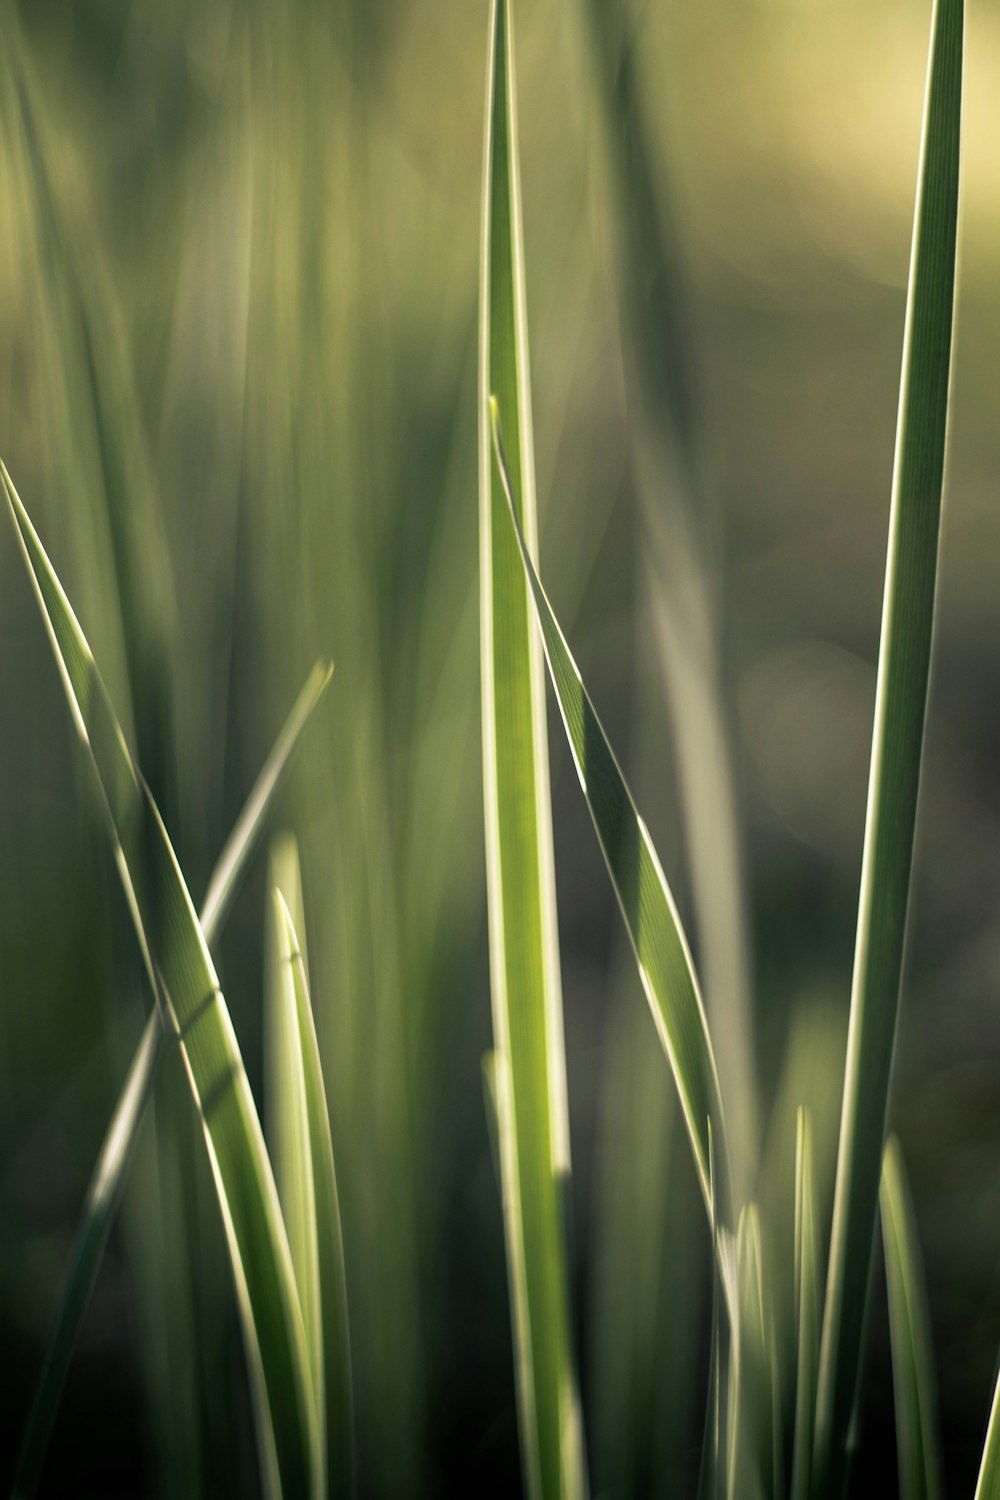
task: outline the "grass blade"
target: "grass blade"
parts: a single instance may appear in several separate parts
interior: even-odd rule
[[[817,1266],[818,1236],[814,1195],[814,1158],[811,1116],[807,1110],[799,1108],[796,1122],[794,1275],[797,1339],[795,1414],[791,1500],[808,1500],[810,1491],[815,1413],[819,1334],[819,1299],[820,1279]]]
[[[716,1206],[714,1157],[710,1129],[709,1136],[709,1165],[713,1259],[712,1307],[711,1318],[708,1393],[696,1500],[719,1500],[722,1472],[720,1458],[722,1447],[720,1427],[721,1419],[721,1368],[720,1299],[720,1277],[717,1258],[714,1252],[718,1230]]]
[[[120,1199],[146,1105],[154,1083],[165,1037],[160,1010],[155,1007],[148,1019],[106,1133],[90,1184],[75,1250],[48,1339],[40,1375],[22,1437],[12,1493],[24,1500],[34,1493],[72,1355]],[[225,924],[231,905],[300,735],[328,685],[333,667],[318,662],[311,672],[229,836],[209,881],[199,920],[207,943],[212,945]]]
[[[199,1109],[228,1244],[247,1351],[265,1487],[273,1495],[298,1496],[315,1492],[318,1442],[303,1329],[287,1241],[266,1149],[232,1023],[197,916],[155,804],[136,771],[84,635],[4,467],[0,466],[8,505],[78,731],[93,760],[121,878],[151,981],[167,1022],[176,1033],[195,1102]]]
[[[563,1203],[570,1166],[561,988],[558,949],[542,663],[531,623],[524,576],[505,514],[506,502],[492,467],[488,395],[498,390],[512,418],[512,462],[519,478],[520,518],[533,547],[537,543],[516,119],[512,22],[510,0],[494,0],[491,16],[484,151],[479,402],[481,613],[483,745],[491,976],[503,1190],[524,1473],[531,1500],[579,1496],[587,1490],[571,1339]]]
[[[630,422],[631,470],[640,505],[643,570],[652,610],[654,649],[669,711],[701,972],[729,1119],[734,1170],[747,1186],[756,1167],[760,1120],[750,981],[751,963],[733,738],[726,700],[721,636],[723,588],[700,396],[690,310],[693,303],[664,163],[657,155],[642,92],[641,55],[646,17],[631,0],[584,0],[592,37],[591,52],[605,126],[624,364]]]
[[[846,1468],[846,1448],[859,1371],[866,1297],[875,1224],[901,977],[931,651],[950,380],[959,192],[964,0],[935,0],[910,269],[875,710],[875,717],[828,1282],[822,1337],[817,1420],[817,1457],[820,1492],[840,1493]]]
[[[342,1231],[329,1117],[303,947],[289,905],[298,905],[301,925],[301,884],[294,840],[285,840],[271,860],[274,883],[272,912],[274,965],[269,1007],[269,1034],[274,1043],[271,1102],[276,1133],[275,1168],[305,1324],[320,1431],[320,1441],[326,1494],[343,1497],[353,1491],[353,1415],[347,1299]]]
[[[1000,1373],[995,1384],[993,1400],[975,1496],[975,1500],[1000,1500]]]
[[[496,465],[507,499],[507,524],[513,541],[519,546],[524,573],[529,585],[551,678],[582,787],[630,937],[657,1031],[674,1073],[708,1215],[712,1221],[710,1138],[715,1142],[716,1198],[720,1225],[728,1226],[728,1148],[717,1074],[703,1006],[690,951],[659,858],[633,800],[532,561],[517,512],[511,475],[500,433],[498,403],[494,398],[491,407]]]
[[[885,1149],[880,1196],[880,1203],[887,1283],[901,1500],[939,1500],[942,1490],[933,1354],[922,1263],[901,1149],[897,1139],[891,1135]]]

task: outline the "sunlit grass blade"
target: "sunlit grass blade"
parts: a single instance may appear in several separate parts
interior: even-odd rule
[[[56,659],[74,723],[93,760],[121,878],[149,976],[167,1025],[175,1032],[202,1123],[227,1240],[246,1345],[265,1488],[269,1494],[289,1497],[316,1493],[318,1442],[305,1341],[288,1244],[261,1129],[230,1017],[200,925],[160,816],[132,761],[88,645],[59,582],[5,470],[0,466],[8,507]]]
[[[275,1131],[275,1172],[286,1223],[307,1338],[320,1431],[320,1442],[326,1494],[340,1497],[353,1490],[353,1419],[347,1296],[342,1231],[329,1117],[302,941],[301,885],[295,841],[285,838],[272,856],[273,965],[267,1033],[273,1046],[269,1118]],[[298,906],[299,923],[292,919],[291,905]]]
[[[792,1466],[791,1500],[808,1500],[810,1492],[818,1358],[820,1278],[817,1265],[818,1241],[814,1195],[814,1157],[811,1115],[800,1107],[796,1122],[794,1256],[794,1282],[797,1335],[794,1434]]]
[[[729,1444],[729,1495],[735,1500],[769,1497],[779,1492],[774,1439],[773,1331],[764,1277],[762,1232],[758,1205],[751,1203],[741,1212],[736,1235],[736,1294],[738,1311],[731,1348],[731,1386],[730,1413],[732,1425]]]
[[[710,1182],[713,1283],[710,1340],[708,1389],[697,1493],[697,1500],[719,1500],[724,1470],[721,1425],[721,1343],[720,1320],[720,1275],[717,1257],[714,1252],[718,1230],[715,1187],[714,1154],[710,1128],[709,1135],[709,1170]]]
[[[997,1375],[987,1432],[975,1494],[975,1500],[1000,1500],[1000,1374]]]
[[[634,950],[641,980],[659,1036],[674,1074],[708,1215],[713,1216],[708,1152],[710,1132],[715,1145],[718,1221],[724,1228],[730,1220],[727,1136],[715,1063],[696,974],[681,923],[658,856],[629,791],[558,622],[535,570],[518,516],[511,474],[499,428],[499,405],[495,398],[491,405],[496,468],[507,496],[506,519],[512,541],[517,544],[534,604],[551,679],[582,786]]]
[[[832,1236],[819,1375],[816,1458],[820,1492],[840,1493],[846,1467],[846,1447],[859,1370],[902,968],[931,653],[950,382],[959,192],[964,0],[935,0],[909,279],[870,775]]]
[[[607,185],[612,211],[633,481],[640,504],[640,547],[651,615],[653,650],[669,710],[701,975],[728,1114],[734,1170],[745,1184],[755,1169],[761,1123],[750,984],[750,948],[734,753],[724,682],[721,608],[724,595],[708,456],[691,319],[693,300],[664,162],[643,95],[641,57],[648,14],[631,0],[584,0],[592,34],[592,54],[608,149]]]
[[[42,1367],[21,1442],[13,1493],[25,1500],[34,1493],[71,1357],[113,1222],[166,1037],[159,1008],[154,1008],[148,1019],[106,1133],[90,1184],[74,1253],[47,1342]],[[300,735],[328,685],[333,667],[319,662],[313,668],[233,828],[209,880],[199,919],[207,944],[212,945],[225,924],[231,905]]]
[[[891,1135],[885,1149],[880,1195],[880,1203],[887,1286],[895,1404],[900,1500],[940,1500],[942,1489],[934,1365],[923,1269],[913,1212],[899,1140]]]
[[[491,978],[504,1203],[524,1474],[531,1500],[568,1500],[587,1489],[569,1316],[568,1270],[563,1215],[570,1163],[561,988],[556,915],[543,672],[537,637],[532,628],[524,576],[506,515],[506,500],[492,465],[488,397],[497,390],[511,416],[511,462],[518,477],[519,514],[531,547],[537,537],[517,139],[512,18],[509,0],[494,0],[491,15],[485,131],[481,277],[479,403],[482,725]]]

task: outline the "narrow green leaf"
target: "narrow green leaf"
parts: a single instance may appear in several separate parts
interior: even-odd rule
[[[49,1335],[38,1382],[21,1442],[13,1489],[14,1495],[27,1500],[35,1491],[72,1354],[117,1209],[163,1049],[165,1035],[159,1006],[149,1016],[110,1123],[92,1176],[73,1257]],[[206,942],[211,946],[225,924],[235,895],[298,739],[330,680],[332,666],[318,662],[311,671],[224,847],[211,876],[199,918]]]
[[[629,421],[631,477],[639,503],[642,570],[650,601],[653,646],[668,707],[702,979],[729,1119],[734,1168],[741,1184],[748,1184],[756,1168],[760,1134],[760,1108],[753,1033],[750,948],[733,739],[724,688],[721,612],[725,594],[706,444],[691,318],[692,296],[666,168],[643,98],[642,51],[646,13],[631,0],[584,0],[583,10],[590,24],[593,63],[608,149],[607,185],[611,207]]]
[[[880,1196],[881,1218],[886,1271],[893,1372],[900,1492],[901,1500],[939,1500],[942,1490],[933,1354],[922,1262],[901,1149],[897,1139],[891,1135],[885,1149]]]
[[[996,1382],[980,1470],[975,1493],[975,1500],[1000,1500],[1000,1374],[998,1374]]]
[[[512,22],[510,0],[494,0],[491,15],[485,131],[481,282],[479,423],[482,690],[484,785],[492,1001],[505,1220],[525,1484],[531,1500],[569,1500],[586,1492],[583,1445],[570,1331],[568,1273],[563,1210],[570,1166],[567,1098],[542,665],[516,546],[505,518],[506,502],[492,470],[488,393],[498,390],[512,416],[512,462],[518,476],[521,520],[532,547],[537,542],[516,118]]]
[[[347,1296],[342,1233],[331,1132],[305,959],[290,905],[297,904],[301,922],[301,884],[294,840],[284,840],[273,857],[273,940],[276,963],[269,999],[269,1039],[274,1047],[272,1082],[270,1105],[276,1140],[275,1168],[302,1308],[316,1400],[327,1494],[342,1497],[353,1491],[353,1415]]]
[[[761,1500],[776,1493],[774,1435],[773,1334],[764,1284],[762,1231],[758,1206],[751,1202],[740,1214],[736,1237],[736,1303],[738,1311],[731,1348],[731,1413],[729,1489],[730,1500]]]
[[[117,863],[151,983],[167,1024],[176,1035],[202,1123],[229,1249],[250,1368],[264,1481],[268,1494],[290,1497],[316,1493],[318,1446],[305,1340],[287,1241],[269,1160],[232,1023],[200,925],[157,808],[134,766],[85,637],[4,467],[0,466],[8,506],[48,632],[75,725],[94,762]]]
[[[506,515],[511,538],[517,544],[535,608],[550,675],[582,787],[629,934],[657,1032],[673,1070],[709,1218],[713,1215],[708,1152],[710,1132],[717,1145],[716,1157],[719,1221],[725,1227],[728,1220],[728,1147],[717,1074],[696,974],[675,904],[649,833],[641,819],[532,561],[517,512],[510,470],[500,433],[498,402],[493,398],[491,407],[496,468],[507,498]]]
[[[823,1325],[817,1407],[817,1492],[840,1494],[846,1469],[848,1435],[857,1387],[900,988],[931,653],[951,363],[960,165],[964,0],[935,0],[910,270],[875,710],[875,717],[828,1282]]]
[[[819,1340],[819,1277],[817,1265],[818,1237],[814,1196],[814,1156],[811,1117],[807,1109],[799,1107],[796,1123],[794,1250],[794,1276],[797,1340],[795,1416],[791,1500],[808,1500],[810,1492]]]
[[[720,1277],[718,1257],[714,1251],[719,1230],[716,1205],[714,1153],[710,1126],[709,1133],[709,1169],[713,1257],[712,1300],[708,1390],[697,1493],[697,1500],[717,1500],[721,1492],[722,1465],[720,1459],[722,1448],[720,1425],[721,1421],[721,1345],[720,1322]]]

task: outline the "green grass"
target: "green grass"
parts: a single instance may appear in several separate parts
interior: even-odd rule
[[[380,23],[345,8],[232,17],[218,33],[180,28],[170,45],[204,161],[220,152],[240,189],[220,206],[210,165],[181,214],[140,225],[142,271],[121,304],[86,190],[77,194],[62,113],[14,9],[2,10],[0,190],[28,250],[44,410],[46,525],[94,651],[5,468],[0,467],[11,532],[39,607],[133,930],[129,957],[100,965],[104,1034],[135,1037],[134,973],[144,973],[149,1016],[109,1118],[19,1445],[13,1494],[37,1491],[74,1351],[103,1315],[98,1269],[121,1254],[139,1314],[127,1359],[143,1369],[165,1493],[399,1497],[514,1490],[517,1459],[527,1500],[583,1500],[595,1494],[697,1493],[699,1500],[836,1500],[886,1484],[873,1444],[856,1452],[866,1408],[862,1376],[881,1213],[900,1500],[940,1500],[945,1471],[928,1292],[900,1144],[889,1134],[932,655],[951,387],[962,144],[964,0],[934,0],[911,249],[851,1003],[821,970],[824,917],[790,903],[779,962],[752,963],[719,543],[712,530],[713,464],[691,308],[706,270],[684,251],[689,183],[669,190],[637,15],[629,4],[580,0],[592,68],[540,74],[539,20],[523,57],[532,86],[522,184],[513,0],[490,0],[475,361],[432,298],[424,243],[380,234],[425,199],[422,149],[399,152],[394,129],[415,119],[416,63],[392,74]],[[601,300],[566,292],[543,209],[562,189],[546,152],[576,129],[558,108],[567,76],[601,129],[608,252],[620,321],[567,357],[562,319]],[[211,873],[199,914],[182,869],[209,870],[213,828],[228,826],[243,737],[299,658],[336,642],[339,699],[288,798],[295,831],[272,842],[262,923],[244,921],[236,898],[331,669],[312,670]],[[639,585],[636,684],[662,686],[670,747],[649,768],[620,718],[631,697],[619,593]],[[212,402],[197,399],[198,437],[178,447],[172,402],[207,306],[227,333],[211,346]],[[0,890],[1,937],[24,921],[30,983],[42,987],[48,959],[13,890]],[[1000,1498],[1000,1397],[993,1395],[976,1500]],[[482,845],[477,804],[473,444],[478,444],[478,584]],[[444,67],[453,39],[426,16],[405,23],[416,56]],[[215,263],[210,207],[243,225],[248,242],[232,265]],[[603,455],[605,407],[622,397],[630,436],[619,474]],[[555,480],[538,503],[528,313],[546,425],[542,473]],[[85,1012],[101,939],[67,923]],[[592,974],[611,972],[620,940],[624,1022],[593,995]],[[143,299],[162,253],[174,311],[158,315]],[[617,578],[627,506],[634,500],[637,575]],[[46,734],[44,690],[33,681],[18,731]],[[448,272],[473,302],[472,236]],[[145,56],[141,17],[109,68]],[[229,496],[226,523],[202,515],[202,488]],[[549,761],[547,680],[565,737]],[[785,1062],[770,1100],[764,1085],[786,1021]],[[602,1088],[625,1118],[606,1126],[591,1105]],[[537,237],[550,250],[547,278],[527,279]],[[22,401],[15,361],[1,370],[12,412]],[[0,1175],[0,1219],[19,1190],[15,1171]],[[447,194],[472,203],[472,176],[457,169]],[[573,414],[589,380],[593,432]],[[810,1006],[799,970],[834,997]],[[406,321],[391,289],[406,284],[414,299]],[[250,1086],[263,1075],[266,1136]],[[59,1257],[43,1242],[37,1288]],[[576,229],[595,211],[588,177]],[[594,1156],[609,1182],[590,1195]],[[393,101],[374,123],[374,87]],[[155,1137],[138,1144],[155,1098]],[[561,784],[570,760],[584,796]]]

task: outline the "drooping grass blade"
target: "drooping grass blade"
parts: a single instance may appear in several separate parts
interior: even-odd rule
[[[518,476],[519,514],[532,547],[537,539],[516,117],[512,21],[510,0],[493,0],[491,17],[486,99],[481,273],[479,407],[482,725],[491,979],[504,1208],[524,1473],[531,1500],[571,1500],[587,1489],[570,1328],[568,1278],[563,1209],[570,1165],[562,1007],[556,914],[542,662],[530,617],[524,576],[506,515],[506,501],[492,466],[488,397],[497,390],[510,413],[512,463]]]
[[[846,1468],[846,1448],[859,1371],[902,968],[931,652],[950,381],[959,192],[964,0],[935,0],[934,6],[909,281],[875,709],[874,728],[829,1269],[823,1325],[817,1406],[816,1469],[818,1493],[840,1494]]]
[[[709,1132],[709,1165],[713,1258],[712,1263],[713,1279],[708,1388],[697,1493],[697,1500],[720,1500],[724,1471],[721,1420],[721,1344],[720,1321],[720,1277],[717,1257],[714,1252],[718,1231],[716,1204],[714,1158],[710,1127]]]
[[[734,1169],[745,1184],[756,1169],[760,1121],[750,982],[751,961],[731,717],[727,709],[722,643],[722,579],[696,358],[690,311],[693,302],[664,162],[648,118],[641,77],[642,27],[646,16],[632,0],[586,0],[582,8],[590,23],[594,69],[608,149],[607,185],[613,226],[633,479],[639,503],[642,570],[650,601],[654,652],[669,710],[702,981],[729,1118]]]
[[[317,1493],[318,1439],[305,1340],[287,1239],[260,1126],[232,1023],[201,928],[157,808],[134,766],[85,637],[5,469],[0,466],[8,506],[59,669],[74,723],[92,757],[117,864],[149,976],[166,1024],[176,1035],[202,1125],[229,1249],[248,1358],[264,1484],[268,1494],[290,1497]]]
[[[895,1136],[890,1136],[885,1149],[880,1195],[880,1204],[887,1284],[895,1404],[900,1500],[940,1500],[942,1486],[933,1356],[923,1269],[901,1148]]]
[[[807,1110],[799,1108],[796,1123],[794,1250],[794,1280],[797,1339],[794,1434],[792,1468],[791,1500],[808,1500],[810,1492],[818,1357],[820,1280],[817,1267],[818,1237],[814,1196],[814,1157],[811,1116]]]
[[[582,787],[629,934],[655,1026],[673,1071],[710,1223],[713,1215],[709,1162],[709,1139],[715,1143],[717,1221],[724,1228],[731,1226],[726,1130],[717,1074],[703,1006],[690,951],[658,856],[633,800],[532,561],[519,518],[511,474],[499,428],[499,403],[493,398],[491,410],[496,470],[507,498],[506,517],[511,540],[517,546],[534,605],[550,675]]]
[[[110,1123],[90,1183],[76,1247],[47,1342],[40,1375],[21,1442],[13,1493],[24,1500],[34,1493],[71,1357],[112,1225],[166,1039],[159,1008],[154,1008],[148,1019]],[[200,919],[206,943],[212,945],[225,924],[235,895],[300,735],[330,680],[332,667],[318,662],[310,673],[222,851],[209,881]]]
[[[274,964],[269,1000],[268,1037],[273,1044],[270,1107],[275,1134],[275,1170],[302,1307],[320,1430],[320,1442],[326,1493],[341,1498],[353,1490],[353,1419],[347,1295],[341,1222],[328,1110],[303,949],[289,902],[302,903],[295,841],[285,840],[272,860],[273,893],[272,914]]]

